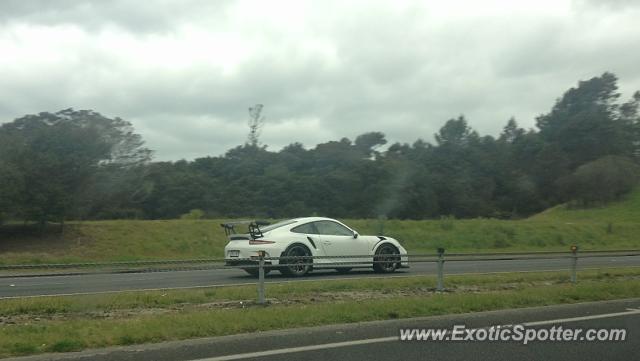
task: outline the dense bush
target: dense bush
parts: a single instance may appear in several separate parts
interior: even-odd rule
[[[640,174],[640,167],[629,158],[616,156],[606,156],[578,167],[574,173],[569,176],[561,178],[558,183],[563,194],[569,199],[583,206],[602,204],[618,199],[622,195],[631,191],[638,181]]]

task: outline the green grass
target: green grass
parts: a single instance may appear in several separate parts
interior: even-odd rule
[[[230,287],[180,291],[125,293],[109,295],[0,300],[0,316],[4,321],[13,320],[14,324],[3,324],[0,328],[0,357],[48,352],[65,352],[90,348],[202,337],[296,327],[481,311],[511,308],[636,297],[640,297],[640,268],[629,268],[580,272],[580,282],[576,285],[568,284],[566,272],[522,273],[447,277],[446,284],[451,292],[441,294],[432,292],[435,280],[426,276],[391,279],[350,280],[330,282],[309,282],[268,286],[267,293],[273,305],[265,308],[248,303],[246,308],[210,304],[216,301],[246,301],[255,297],[255,287]],[[361,307],[364,299],[368,307]]]
[[[256,297],[256,285],[202,288],[184,290],[166,290],[93,294],[69,296],[56,296],[10,299],[0,299],[0,317],[13,316],[27,314],[45,317],[49,315],[61,314],[70,315],[86,313],[152,308],[157,309],[171,309],[218,302],[226,302],[225,307],[239,307],[240,300],[250,305]],[[330,296],[345,292],[367,292],[390,293],[401,291],[428,292],[435,284],[435,278],[431,276],[411,276],[393,278],[349,280],[338,280],[327,282],[318,281],[267,284],[267,297],[273,300],[291,301],[303,298],[314,297],[319,300],[325,295]],[[471,286],[485,291],[500,290],[509,285],[522,289],[538,284],[548,284],[567,283],[568,272],[516,273],[484,275],[454,275],[446,277],[446,286],[452,289],[466,289]],[[640,268],[630,268],[587,270],[579,272],[580,281],[620,280],[627,278],[640,278]]]
[[[566,251],[571,244],[577,244],[584,250],[640,249],[640,191],[636,190],[625,199],[602,208],[588,209],[569,209],[565,206],[558,206],[527,219],[514,221],[490,219],[478,219],[460,220],[451,219],[411,221],[389,220],[384,223],[384,233],[400,240],[411,253],[433,253],[436,248],[443,247],[449,252],[539,251],[543,250]],[[70,222],[63,235],[42,238],[17,234],[5,236],[0,246],[1,257],[0,263],[38,263],[92,261],[111,261],[204,258],[221,258],[226,241],[223,230],[218,226],[223,220],[169,220],[147,221],[119,220],[110,221]],[[380,227],[379,220],[344,220],[362,234],[378,234]]]
[[[221,220],[161,220],[153,221],[116,220],[106,221],[68,222],[64,235],[44,237],[40,243],[38,234],[29,236],[13,235],[9,241],[12,247],[5,247],[0,262],[7,264],[14,263],[63,263],[87,261],[118,261],[164,259],[208,258],[221,257],[226,240],[223,230],[219,225]]]
[[[560,250],[565,252],[571,244],[579,244],[583,250],[630,249],[640,248],[640,222],[618,222],[578,221],[570,222],[534,219],[515,221],[488,219],[466,220],[436,220],[410,221],[388,220],[385,224],[385,234],[399,240],[412,253],[433,253],[437,247],[444,247],[449,252],[474,252]],[[2,252],[0,263],[63,263],[89,261],[112,261],[205,258],[222,258],[226,238],[219,226],[220,220],[209,220],[123,221],[95,221],[69,224],[64,240],[48,240],[37,247],[23,248],[18,244]],[[364,234],[378,234],[378,220],[346,220],[345,222]]]

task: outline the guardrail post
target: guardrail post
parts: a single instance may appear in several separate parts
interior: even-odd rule
[[[258,304],[265,304],[265,288],[264,281],[265,275],[264,268],[265,262],[264,260],[266,252],[264,251],[258,251],[259,260],[258,265],[258,286],[257,284],[258,292]]]
[[[570,249],[572,253],[571,264],[571,283],[576,283],[577,281],[577,271],[578,251],[578,246],[576,245],[572,245]]]
[[[437,250],[438,254],[437,269],[437,282],[436,291],[441,292],[445,291],[444,284],[444,276],[443,272],[444,260],[444,255],[445,249],[443,248],[438,248]]]

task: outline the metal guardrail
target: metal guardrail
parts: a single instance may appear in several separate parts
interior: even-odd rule
[[[251,265],[229,267],[222,265],[228,260],[221,258],[204,258],[202,259],[167,260],[130,261],[104,262],[62,263],[14,264],[0,264],[0,271],[28,270],[75,269],[115,269],[128,268],[133,271],[145,267],[150,271],[156,269],[160,271],[168,269],[173,269],[172,266],[183,266],[187,269],[201,265],[205,267],[210,266],[216,266],[213,268],[251,268]],[[543,252],[519,252],[479,253],[475,254],[465,253],[446,253],[447,261],[482,261],[505,260],[552,259],[571,258],[571,253],[555,251],[545,251]],[[362,262],[345,262],[345,264],[365,263],[371,265],[373,255],[344,255],[342,256],[329,256],[265,257],[265,261],[270,261],[284,259],[362,259]],[[609,251],[580,251],[580,258],[627,256],[640,256],[640,250],[613,250]],[[427,262],[437,262],[439,257],[438,253],[432,254],[412,254],[400,256],[412,263]],[[250,258],[233,258],[237,261],[258,261],[257,257]]]
[[[233,258],[235,265],[225,265],[228,259],[214,258],[179,260],[165,260],[109,262],[54,264],[28,264],[0,265],[0,277],[24,277],[66,275],[80,275],[106,273],[134,273],[185,270],[239,269],[258,269],[258,303],[265,304],[265,275],[267,270],[281,267],[298,266],[303,262],[311,264],[315,267],[330,268],[359,268],[370,267],[377,263],[395,263],[408,261],[410,263],[427,263],[431,262],[437,264],[437,276],[436,291],[441,292],[445,291],[444,280],[444,267],[445,261],[494,261],[498,260],[567,259],[571,283],[577,283],[577,268],[578,258],[611,257],[640,256],[640,250],[584,251],[578,252],[578,246],[571,246],[570,252],[559,252],[555,251],[533,252],[489,253],[473,254],[453,253],[445,255],[445,250],[440,248],[433,254],[399,255],[352,255],[330,256],[303,256],[269,257],[262,251],[258,252],[258,256],[247,258]],[[18,274],[2,274],[1,271],[28,271]],[[332,262],[322,262],[314,263],[313,260],[336,260]],[[43,270],[49,273],[35,273]],[[273,261],[278,261],[276,266]]]
[[[326,259],[367,259],[363,262],[340,262],[322,263],[321,266],[349,266],[366,264],[369,268],[372,264],[379,263],[400,262],[406,260],[413,263],[424,262],[437,262],[437,273],[436,292],[442,292],[446,291],[444,283],[445,248],[438,248],[436,255],[377,255],[355,256],[312,256],[290,257],[266,257],[264,251],[258,252],[257,262],[258,272],[258,296],[257,303],[266,305],[265,292],[265,270],[270,266],[267,261],[284,259],[288,261],[292,259],[301,260]],[[452,254],[447,256],[447,261],[475,261],[508,260],[547,259],[569,259],[570,283],[577,283],[577,266],[578,258],[635,256],[640,256],[640,250],[604,251],[589,251],[579,254],[577,245],[571,245],[569,253],[565,252],[510,253],[502,253],[473,255],[467,254]],[[285,267],[291,265],[299,265],[299,263],[285,264],[278,263],[277,267]]]

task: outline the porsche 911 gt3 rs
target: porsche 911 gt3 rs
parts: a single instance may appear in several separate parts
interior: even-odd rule
[[[271,225],[256,221],[234,222],[222,224],[229,238],[229,242],[225,248],[225,261],[228,266],[253,266],[244,268],[250,274],[256,276],[259,270],[255,267],[259,251],[265,251],[267,256],[265,272],[275,269],[288,276],[303,276],[314,269],[321,268],[332,268],[344,274],[355,267],[372,267],[376,272],[390,273],[401,267],[408,267],[407,252],[397,240],[383,236],[363,236],[343,223],[331,218],[317,217],[309,217],[285,220]],[[235,224],[247,223],[250,231],[246,234],[235,234]],[[327,256],[340,256],[340,258],[332,258]]]

